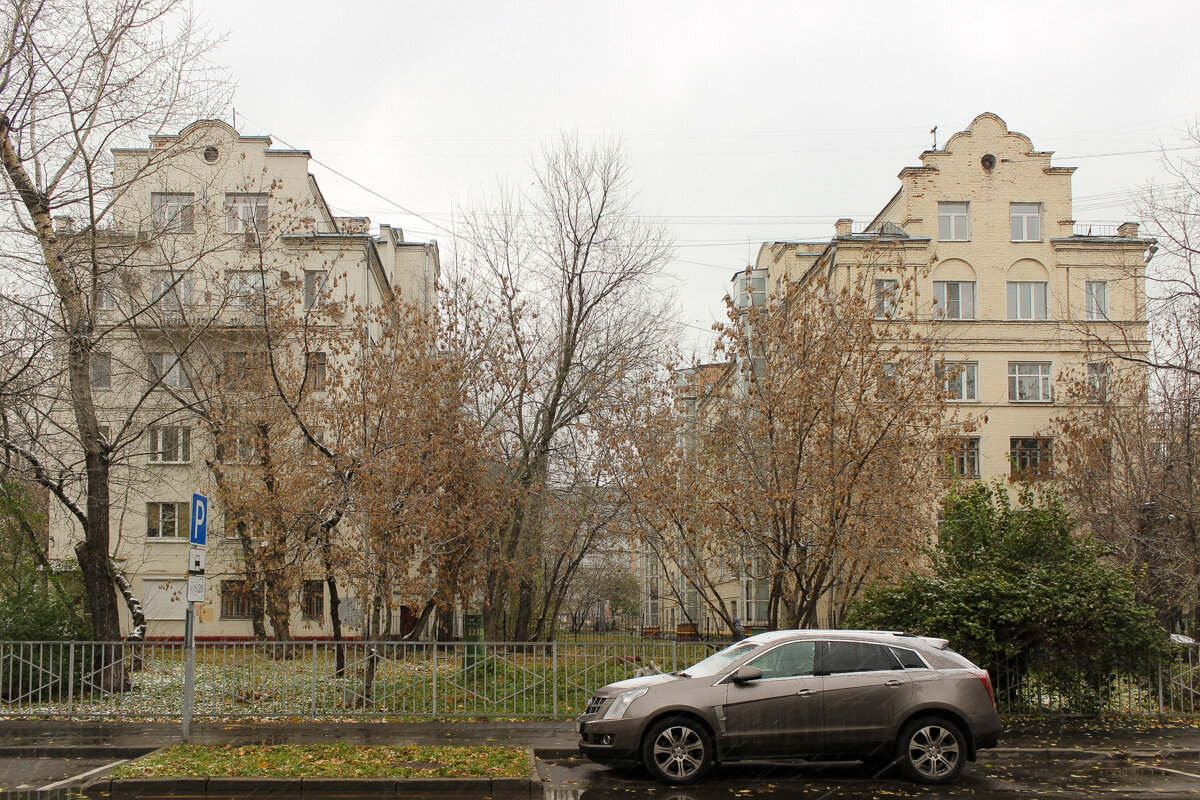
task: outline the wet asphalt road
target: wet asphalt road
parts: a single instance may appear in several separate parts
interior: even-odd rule
[[[629,800],[652,797],[656,800],[740,800],[754,798],[824,800],[857,800],[869,798],[977,798],[981,800],[1014,800],[1018,798],[1129,798],[1200,797],[1200,760],[1151,759],[1115,760],[1088,756],[1076,761],[1027,757],[993,758],[970,764],[957,783],[944,787],[918,786],[888,771],[878,776],[860,763],[790,765],[748,764],[719,768],[700,784],[677,789],[654,784],[639,770],[615,770],[574,759],[542,762],[547,800]]]

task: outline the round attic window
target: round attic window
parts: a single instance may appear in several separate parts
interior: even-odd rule
[[[209,163],[213,163],[218,159],[219,153],[217,146],[208,146],[204,148],[203,153],[204,160]]]
[[[981,165],[985,170],[990,171],[994,169],[996,165],[996,157],[991,154],[986,154],[981,159]]]

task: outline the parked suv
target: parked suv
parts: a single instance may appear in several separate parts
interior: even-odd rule
[[[954,780],[979,749],[995,747],[1001,730],[989,674],[947,647],[947,640],[884,632],[832,630],[771,631],[745,639],[680,672],[639,677],[611,684],[596,691],[578,722],[580,750],[590,759],[602,763],[640,762],[658,781],[682,785],[701,779],[715,763],[778,758],[858,759],[883,766],[894,762],[917,783],[940,784]]]

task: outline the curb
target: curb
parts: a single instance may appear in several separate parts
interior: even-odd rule
[[[397,779],[321,778],[207,778],[161,779],[140,778],[136,779],[101,779],[87,784],[82,791],[92,800],[158,800],[168,798],[175,800],[239,800],[250,796],[272,798],[300,798],[310,800],[330,800],[334,798],[427,798],[433,796],[458,797],[466,795],[497,800],[523,800],[527,798],[541,798],[543,792],[540,779],[520,778],[419,778]]]
[[[161,746],[120,746],[98,745],[31,745],[29,746],[0,746],[0,758],[45,758],[134,759],[161,749]]]

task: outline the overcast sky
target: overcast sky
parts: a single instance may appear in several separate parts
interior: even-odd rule
[[[869,220],[898,188],[897,173],[931,145],[934,124],[940,144],[983,111],[996,112],[1042,150],[1056,151],[1056,164],[1079,166],[1074,182],[1076,220],[1110,224],[1130,218],[1128,193],[1163,175],[1153,150],[1180,146],[1188,125],[1200,116],[1199,2],[808,3],[727,2],[383,2],[283,0],[197,0],[197,9],[212,30],[227,33],[217,59],[229,66],[236,84],[237,128],[313,152],[313,171],[336,210],[402,226],[408,238],[449,240],[453,209],[495,186],[498,174],[520,179],[543,143],[568,130],[586,138],[620,136],[630,154],[643,211],[669,220],[678,246],[670,275],[693,342],[704,341],[732,275],[765,240],[829,237],[838,216]],[[370,192],[335,175],[332,168],[368,188]]]

